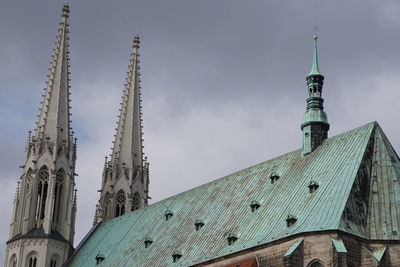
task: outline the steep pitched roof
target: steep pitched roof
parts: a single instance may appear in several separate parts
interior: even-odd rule
[[[387,226],[375,224],[372,220],[358,221],[344,213],[346,208],[358,214],[360,197],[353,187],[369,178],[367,172],[361,175],[360,166],[368,165],[368,152],[374,155],[372,164],[378,172],[380,164],[387,163],[393,174],[386,179],[399,179],[399,159],[387,141],[377,123],[373,122],[353,130],[328,139],[310,155],[302,157],[302,150],[297,150],[237,172],[204,185],[182,193],[149,206],[102,224],[80,248],[70,262],[70,266],[95,266],[95,258],[98,253],[106,256],[102,266],[189,266],[273,241],[296,234],[313,231],[342,230],[368,238],[394,238],[393,235],[377,235],[379,229]],[[399,210],[399,186],[397,181],[390,196],[393,201],[394,209]],[[369,198],[367,192],[365,201],[369,201],[369,210],[385,213],[386,209],[382,207],[375,207],[376,203]],[[308,187],[311,181],[316,181],[320,187],[311,194]],[[289,228],[286,220],[289,214],[298,220]],[[261,205],[254,212],[249,206],[255,200]],[[270,173],[276,173],[280,178],[271,184]],[[173,263],[173,255],[177,250],[183,256]],[[205,225],[197,230],[194,223],[200,219]],[[228,246],[228,236],[235,236],[237,240]],[[396,158],[389,162],[383,157],[385,153]],[[382,193],[378,181],[378,186],[371,186],[371,193],[375,189]],[[145,249],[144,240],[152,240],[151,244]],[[173,215],[166,221],[166,211],[171,211]],[[349,203],[358,202],[358,204],[349,208]],[[398,217],[391,217],[396,223],[400,221]]]

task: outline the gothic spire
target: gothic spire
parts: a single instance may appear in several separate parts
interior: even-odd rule
[[[329,125],[326,113],[324,111],[322,94],[322,90],[324,81],[324,76],[320,73],[318,64],[317,37],[316,35],[313,36],[314,44],[314,50],[311,71],[307,77],[306,76],[309,97],[306,99],[307,105],[306,111],[301,127],[303,134],[303,155],[311,154],[328,136]]]
[[[139,55],[140,40],[137,34],[133,40],[133,46],[125,86],[123,93],[119,117],[117,124],[116,132],[110,160],[106,157],[103,169],[102,180],[99,203],[96,209],[96,221],[103,222],[122,215],[129,212],[145,207],[148,203],[149,173],[149,165],[147,160],[143,156],[143,152],[141,98]]]
[[[61,19],[55,44],[54,52],[52,56],[52,60],[50,64],[48,78],[44,92],[42,103],[36,129],[35,140],[43,143],[47,140],[58,143],[70,143],[71,139],[70,127],[69,94],[70,85],[69,72],[69,26],[68,22],[69,12],[69,6],[67,3],[63,6]]]
[[[72,244],[74,243],[76,207],[77,202],[75,188],[76,141],[70,128],[69,99],[69,54],[68,50],[69,34],[68,26],[69,10],[68,4],[63,4],[62,13],[52,57],[50,64],[48,77],[44,91],[43,98],[34,135],[28,134],[26,152],[22,175],[18,182],[13,214],[10,226],[10,235],[7,243],[6,258],[15,257],[18,266],[26,265],[27,259],[25,255],[35,255],[29,261],[36,266],[48,266],[51,255],[57,255],[57,267],[61,263],[66,261],[67,257],[72,254]],[[18,246],[23,243],[31,243],[30,247]],[[40,243],[31,242],[38,238],[44,241]],[[54,257],[50,265],[56,265]],[[56,243],[60,245],[53,246]]]
[[[117,174],[121,172],[123,168],[136,169],[143,164],[142,146],[141,103],[141,97],[139,55],[140,40],[138,35],[135,35],[133,42],[133,49],[127,74],[126,82],[120,110],[119,120],[117,126],[114,144],[112,149],[111,162],[111,167],[116,170]]]

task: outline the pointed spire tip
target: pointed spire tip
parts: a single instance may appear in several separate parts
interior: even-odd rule
[[[313,55],[311,71],[310,70],[309,76],[312,75],[321,75],[319,68],[318,58],[318,54],[317,43],[318,36],[316,34],[314,35],[313,36],[314,44],[314,48]]]
[[[134,43],[133,47],[135,48],[139,48],[140,46],[140,39],[139,34],[136,34],[134,37],[133,43]]]
[[[62,17],[68,18],[69,17],[70,9],[69,11],[69,6],[68,2],[65,2],[62,9]]]

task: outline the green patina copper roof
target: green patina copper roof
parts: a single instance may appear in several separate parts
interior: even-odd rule
[[[307,156],[302,156],[302,150],[297,150],[237,172],[204,185],[182,193],[99,225],[79,247],[70,262],[70,266],[95,266],[95,256],[100,253],[106,257],[100,266],[190,266],[294,235],[313,231],[340,230],[366,238],[377,239],[399,239],[400,167],[399,159],[387,140],[377,123],[371,123],[325,140],[314,152]],[[308,187],[311,180],[317,180],[320,186],[312,195]],[[262,204],[256,212],[252,212],[248,204],[256,199]],[[286,220],[289,213],[298,219],[292,226],[288,227]],[[197,232],[194,224],[200,218],[206,224]],[[235,233],[237,240],[229,246],[227,238],[230,233]],[[272,184],[269,176],[273,172],[279,173],[280,178]],[[178,250],[183,256],[173,263],[173,254]],[[166,222],[164,212],[169,209],[174,215]],[[153,243],[145,249],[144,242],[150,236]]]
[[[314,45],[313,58],[311,71],[310,71],[309,75],[321,75],[319,68],[318,59],[317,42],[317,35],[315,35],[314,37],[313,35]]]
[[[296,251],[296,249],[300,246],[303,241],[302,239],[300,240],[298,240],[292,244],[292,245],[289,249],[284,255],[284,257],[287,257],[291,256],[294,251]]]
[[[378,262],[382,262],[381,261],[386,251],[387,247],[384,247],[375,251],[371,251],[367,248],[363,246],[363,249],[368,252],[368,254],[372,256],[372,258]]]
[[[347,253],[347,250],[345,246],[343,241],[341,240],[332,239],[332,242],[336,251],[340,253]]]
[[[328,124],[327,114],[322,110],[321,109],[313,108],[306,111],[303,118],[302,125],[312,122],[322,122]]]

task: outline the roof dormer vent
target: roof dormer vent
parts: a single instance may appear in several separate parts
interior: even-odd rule
[[[318,188],[319,187],[319,183],[315,181],[312,180],[308,186],[309,188],[310,193],[314,193]]]
[[[270,175],[271,183],[272,184],[277,181],[280,177],[278,173],[274,172],[273,171]]]
[[[260,207],[260,203],[258,201],[254,200],[253,200],[250,205],[252,213],[253,212],[254,212]]]
[[[230,245],[234,244],[237,240],[238,239],[237,234],[236,234],[232,232],[230,232],[227,237],[228,243],[228,245]]]
[[[96,262],[96,266],[97,265],[101,263],[105,260],[105,256],[101,254],[97,254],[95,258]]]
[[[194,224],[197,232],[199,230],[204,226],[204,222],[203,221],[198,219],[199,220],[196,220],[195,224]]]
[[[182,256],[182,253],[179,251],[174,251],[173,256],[172,254],[173,262],[177,262]]]
[[[292,226],[296,223],[297,219],[297,217],[291,214],[289,214],[286,219],[287,225],[287,227],[291,227]]]
[[[148,248],[153,242],[153,240],[151,238],[147,237],[146,238],[144,242],[145,246],[145,248]]]
[[[172,219],[173,214],[174,215],[172,211],[168,209],[167,209],[164,214],[165,216],[166,221],[168,221],[171,217]]]

